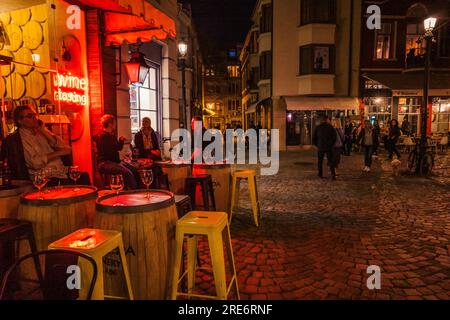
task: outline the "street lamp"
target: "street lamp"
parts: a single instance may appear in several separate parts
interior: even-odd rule
[[[144,84],[145,80],[150,69],[145,60],[145,55],[138,51],[132,53],[129,62],[125,63],[127,74],[130,82],[134,84],[137,83]]]
[[[186,79],[185,75],[186,63],[186,57],[188,49],[188,45],[182,40],[178,43],[178,49],[180,58],[179,60],[179,64],[181,68],[182,72],[182,103],[180,106],[180,122],[186,123]]]
[[[416,168],[418,174],[420,173],[422,168],[422,163],[426,154],[427,140],[428,109],[429,98],[430,76],[431,52],[432,41],[434,36],[433,33],[437,22],[437,18],[431,17],[424,20],[425,38],[426,42],[425,65],[424,88],[421,117],[422,122],[421,129],[421,138],[420,151]]]

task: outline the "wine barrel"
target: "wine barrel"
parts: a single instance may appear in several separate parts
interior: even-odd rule
[[[175,231],[177,219],[177,211],[173,193],[161,190],[150,190],[150,201],[146,196],[146,191],[140,190],[121,192],[118,196],[111,194],[98,198],[96,206],[95,227],[104,230],[116,230],[122,232],[128,267],[131,278],[135,299],[146,300],[160,300],[167,299],[170,294],[172,258],[175,239]],[[105,293],[112,295],[124,294],[123,281],[117,277],[122,273],[117,271],[120,264],[118,251],[105,257],[104,277],[105,281]]]
[[[54,241],[63,237],[81,228],[92,227],[95,211],[95,201],[98,195],[97,188],[89,186],[68,186],[61,188],[55,187],[42,192],[30,192],[25,194],[21,197],[18,215],[19,219],[32,221],[38,250],[42,250],[47,249],[48,245]]]
[[[170,190],[175,194],[185,194],[185,179],[190,175],[191,171],[191,164],[189,163],[180,162],[164,161],[156,162],[154,163],[161,167],[164,173],[168,175]]]
[[[215,163],[211,164],[207,163],[201,164],[193,164],[193,175],[198,175],[207,174],[211,175],[213,181],[213,185],[216,205],[216,210],[222,212],[230,213],[230,193],[231,171],[231,165],[224,163]],[[199,195],[201,200],[201,193],[197,191],[197,198]]]
[[[16,219],[17,217],[20,199],[21,195],[32,190],[33,186],[30,181],[12,180],[12,188],[5,190],[0,190],[0,218],[9,218]]]

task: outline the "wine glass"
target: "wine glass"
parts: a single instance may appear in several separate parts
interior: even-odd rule
[[[111,190],[116,191],[116,197],[120,196],[119,195],[119,192],[123,190],[124,188],[124,182],[123,177],[121,174],[117,174],[115,175],[111,175],[110,182],[110,184]],[[123,204],[117,202],[113,205],[116,206],[123,206]]]
[[[153,181],[153,174],[152,170],[141,170],[139,171],[141,179],[144,185],[146,185],[147,189],[147,193],[145,197],[146,198],[150,199],[151,197],[149,190],[149,188]]]
[[[52,174],[53,170],[52,172],[52,167],[48,167],[42,170],[44,177],[47,181],[46,183],[47,183],[51,180]],[[49,193],[51,191],[47,188],[45,192],[45,193]]]
[[[39,200],[44,200],[42,192],[42,188],[47,184],[48,180],[48,178],[43,170],[41,170],[36,173],[33,178],[33,183],[35,186],[39,191]]]
[[[72,180],[74,180],[74,185],[76,186],[76,183],[80,176],[80,171],[78,166],[71,166],[69,169],[69,175]],[[73,191],[76,192],[78,192],[80,190],[79,188],[75,187]]]

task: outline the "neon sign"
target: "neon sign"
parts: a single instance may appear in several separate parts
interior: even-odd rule
[[[88,102],[88,98],[87,91],[88,83],[87,79],[74,76],[70,74],[55,74],[53,78],[53,82],[55,90],[54,93],[54,100],[64,102],[64,103],[75,104],[83,106],[87,106]]]

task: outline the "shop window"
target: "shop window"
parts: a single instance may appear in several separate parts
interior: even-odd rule
[[[330,74],[334,73],[334,55],[335,47],[328,45],[309,45],[307,46],[300,47],[300,62],[299,64],[300,68],[299,72],[301,75],[312,74]]]
[[[432,130],[433,133],[446,133],[450,132],[450,100],[442,100],[439,102],[434,104],[433,107]]]
[[[159,120],[159,78],[160,76],[159,67],[155,66],[152,66],[143,84],[141,85],[134,85],[130,87],[130,103],[131,125],[131,129],[133,134],[137,133],[141,127],[142,118],[147,117],[151,119],[152,125],[155,131],[161,132]]]
[[[260,78],[261,80],[266,79],[271,79],[272,77],[272,54],[270,51],[266,51],[261,54],[260,59]]]
[[[411,132],[418,135],[420,126],[420,115],[421,101],[421,97],[400,97],[399,100],[398,112],[399,116],[399,123],[401,124],[404,119],[407,118],[410,124],[411,128]]]
[[[392,97],[369,97],[365,99],[365,106],[366,106],[369,118],[373,121],[378,121],[381,127],[383,128],[387,127],[390,120],[391,120],[392,102]]]
[[[375,59],[381,60],[384,59],[390,59],[394,58],[393,51],[395,45],[393,42],[393,24],[389,23],[382,23],[380,30],[376,30],[376,44]]]
[[[336,17],[336,0],[319,0],[321,1],[313,0],[301,0],[301,7],[300,5],[301,13],[300,15],[301,19],[301,25],[304,25],[314,23],[335,23]]]

